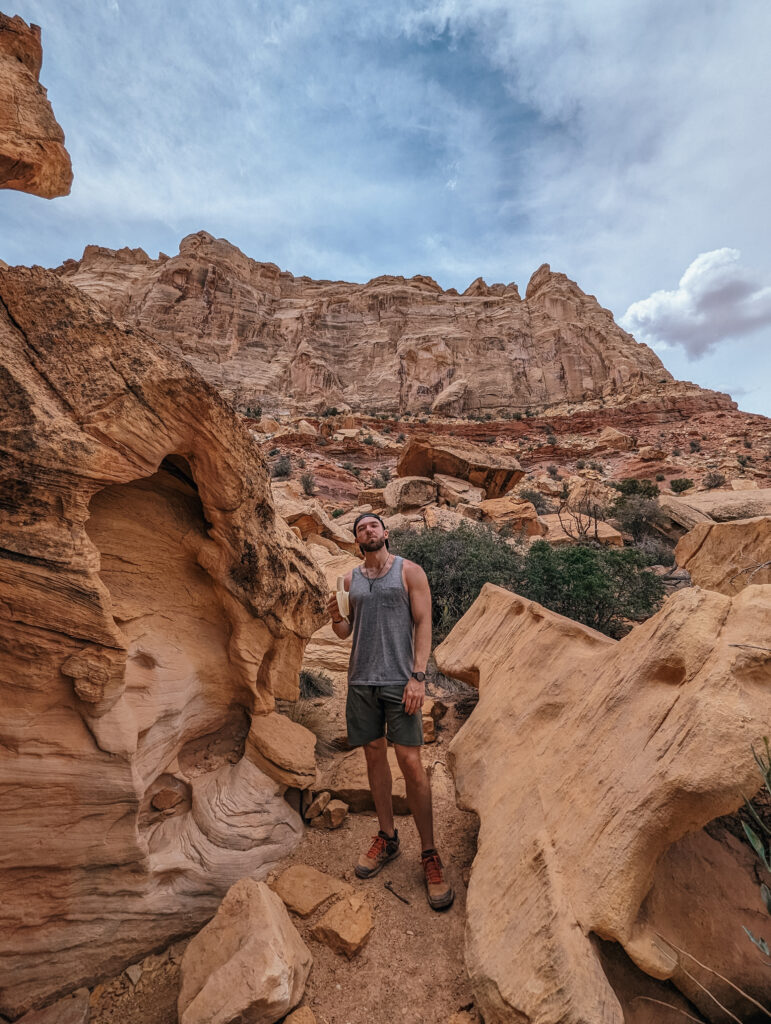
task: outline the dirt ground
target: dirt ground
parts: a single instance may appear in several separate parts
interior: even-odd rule
[[[428,906],[425,895],[417,834],[410,816],[397,816],[402,853],[374,879],[357,880],[352,865],[377,831],[377,820],[372,813],[349,814],[340,828],[331,831],[308,829],[294,853],[277,867],[275,874],[292,864],[307,864],[347,881],[368,898],[375,926],[366,946],[350,961],[310,937],[312,927],[329,906],[325,904],[305,921],[293,915],[293,921],[314,957],[302,1004],[311,1007],[319,1024],[367,1024],[382,1020],[419,1024],[446,1024],[455,1012],[472,1007],[473,999],[463,961],[466,885],[475,850],[478,827],[476,816],[456,808],[452,778],[447,767],[447,746],[464,717],[462,710],[469,695],[458,692],[448,694],[433,689],[451,707],[437,729],[437,741],[423,747],[424,763],[431,768],[437,843],[456,893],[455,904],[447,911],[435,912]],[[179,987],[179,964],[185,946],[183,942],[160,954],[147,957],[137,969],[123,973],[93,990],[91,1024],[177,1024],[176,1003]],[[334,739],[340,736],[344,687],[337,678],[334,697],[306,702],[302,720],[321,734],[318,746],[322,771],[334,754]],[[384,887],[386,880],[410,903],[406,905]]]

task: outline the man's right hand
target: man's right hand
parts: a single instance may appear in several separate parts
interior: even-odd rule
[[[336,593],[331,593],[327,600],[327,609],[334,622],[338,622],[343,621],[338,606]]]

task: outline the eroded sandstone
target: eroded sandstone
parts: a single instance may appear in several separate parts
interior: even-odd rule
[[[126,329],[75,288],[41,269],[0,270],[0,373],[2,377],[0,609],[0,701],[3,711],[0,757],[0,809],[4,838],[0,855],[0,1013],[11,1017],[129,964],[150,949],[192,931],[212,914],[224,890],[244,874],[262,878],[300,839],[302,821],[283,799],[284,785],[267,775],[250,756],[266,739],[257,727],[272,712],[275,697],[295,698],[304,643],[324,619],[324,579],[302,544],[274,511],[266,468],[248,433],[225,403],[184,361],[135,329]],[[295,753],[277,748],[273,731],[263,759],[291,771]],[[310,783],[313,774],[306,757],[296,772]]]

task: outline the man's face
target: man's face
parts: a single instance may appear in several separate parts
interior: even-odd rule
[[[356,531],[356,539],[362,551],[367,552],[372,552],[380,550],[385,544],[387,536],[387,532],[376,518],[365,518],[358,525]]]

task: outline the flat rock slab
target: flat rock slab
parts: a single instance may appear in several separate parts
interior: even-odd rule
[[[181,962],[181,987],[178,1002],[179,1024],[228,1024],[235,1021],[247,1021],[251,1024],[274,1024],[301,1000],[312,961],[311,955],[294,926],[282,901],[265,883],[244,877],[234,884],[224,898],[215,916],[190,942]]]
[[[16,1024],[88,1024],[90,1013],[89,990],[84,988],[40,1010],[34,1010],[24,1015]]]
[[[329,946],[333,950],[351,959],[365,944],[373,928],[372,916],[368,905],[361,896],[354,894],[338,902],[328,910],[311,931],[311,937]]]
[[[369,785],[364,754],[361,748],[356,749],[336,760],[321,781],[321,785],[334,797],[347,803],[351,812],[375,810]],[[389,746],[387,755],[392,774],[392,795],[394,814],[409,814],[404,780],[393,749]]]
[[[349,884],[307,865],[300,864],[291,866],[284,871],[273,884],[272,888],[283,901],[287,908],[301,917],[307,917],[333,895],[352,891]]]

